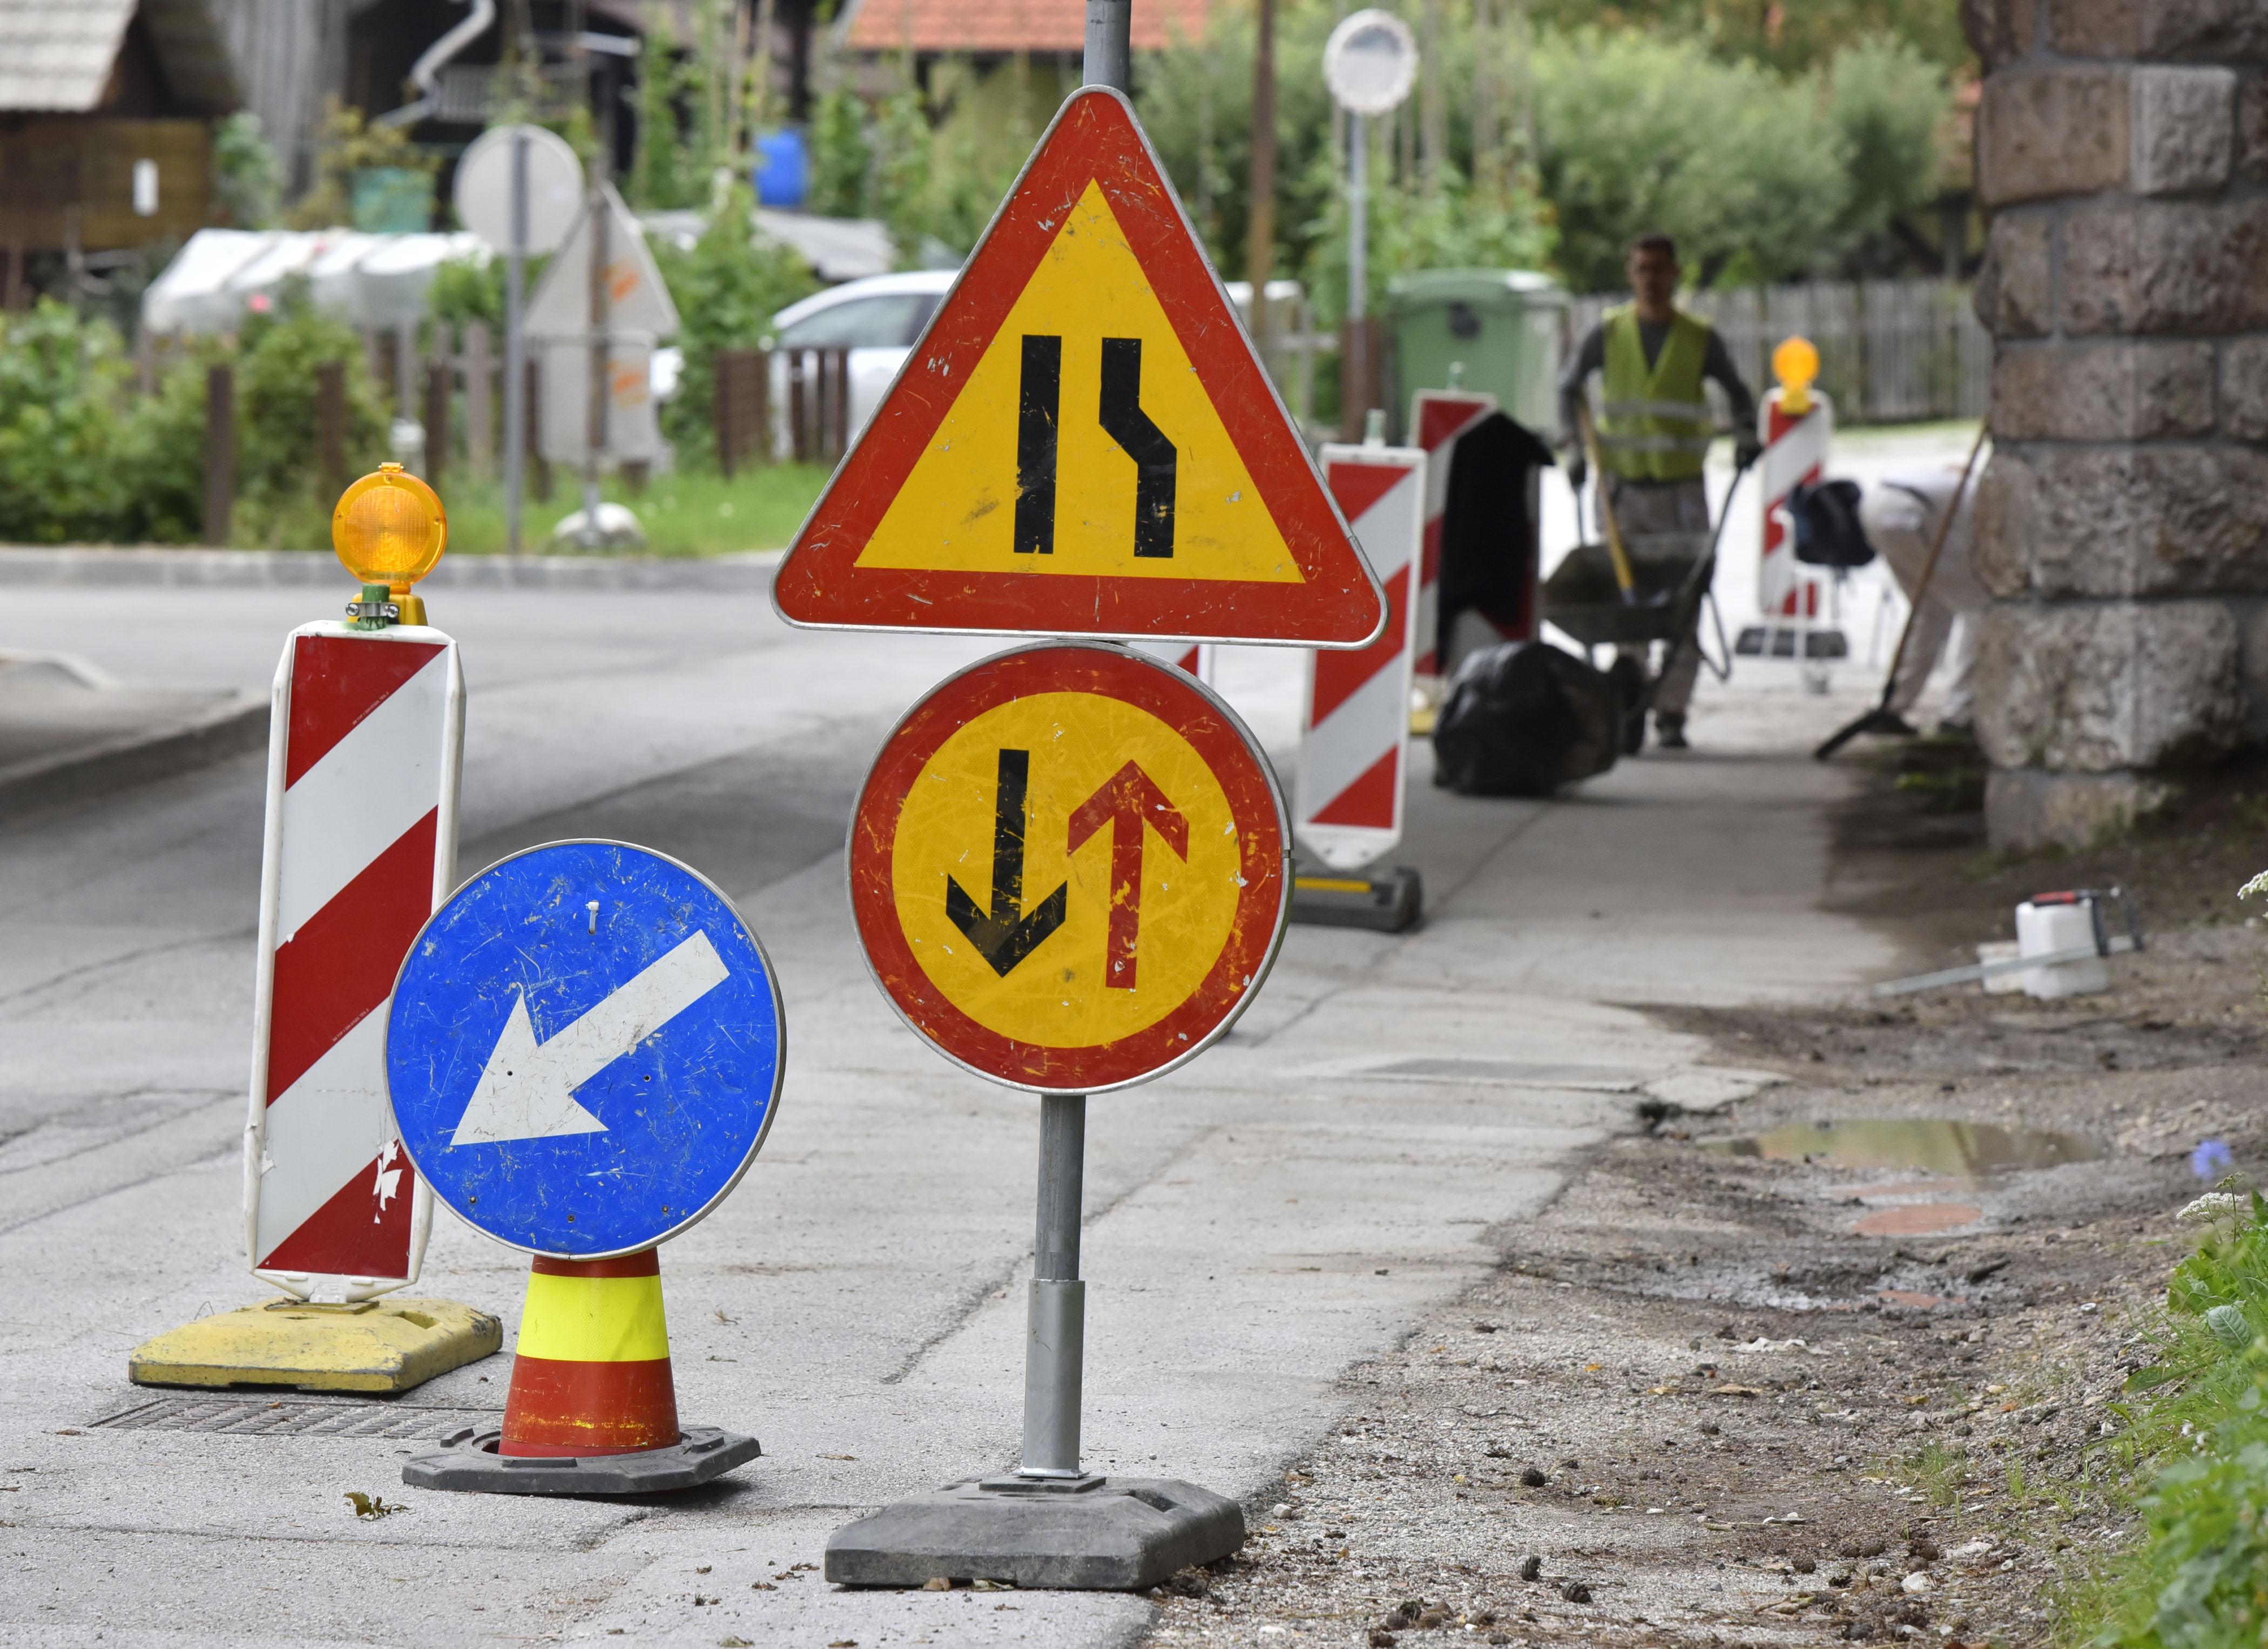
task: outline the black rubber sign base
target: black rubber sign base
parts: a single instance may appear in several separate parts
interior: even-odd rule
[[[933,1579],[1007,1580],[1024,1589],[1141,1590],[1160,1584],[1179,1569],[1215,1560],[1238,1550],[1246,1535],[1241,1509],[1232,1500],[1183,1481],[1089,1476],[1064,1483],[997,1477],[962,1483],[896,1503],[836,1531],[826,1549],[823,1574],[831,1584],[915,1588]]]
[[[401,1480],[408,1486],[471,1492],[570,1496],[637,1495],[689,1488],[710,1481],[761,1455],[758,1439],[706,1426],[685,1426],[675,1446],[630,1454],[556,1458],[504,1456],[497,1453],[501,1430],[465,1428],[442,1438],[440,1450],[415,1456],[404,1463]]]
[[[1363,928],[1388,932],[1402,932],[1418,925],[1423,912],[1422,877],[1416,868],[1396,865],[1387,877],[1303,872],[1295,877],[1289,918],[1292,922],[1316,925]]]

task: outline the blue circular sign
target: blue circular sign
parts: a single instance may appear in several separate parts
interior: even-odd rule
[[[580,840],[538,846],[501,861],[468,880],[436,911],[409,948],[395,983],[387,1025],[386,1070],[395,1121],[409,1159],[441,1201],[478,1230],[525,1251],[580,1260],[633,1253],[668,1238],[701,1218],[733,1189],[755,1157],[775,1113],[784,1068],[784,1015],[776,979],[760,946],[729,902],[703,877],[674,859],[628,843]]]

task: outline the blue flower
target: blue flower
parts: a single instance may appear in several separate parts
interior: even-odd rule
[[[2202,1142],[2191,1155],[2190,1163],[2192,1172],[2200,1181],[2213,1182],[2234,1167],[2234,1155],[2228,1145],[2219,1138],[2210,1138]]]

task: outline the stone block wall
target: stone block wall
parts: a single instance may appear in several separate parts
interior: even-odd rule
[[[1963,21],[1987,70],[1977,124],[1977,188],[1990,223],[1977,313],[1996,340],[1990,412],[1995,453],[1979,488],[1977,551],[1979,574],[1994,596],[1980,652],[1978,738],[1992,764],[1986,817],[1996,846],[2080,845],[2155,804],[2181,769],[2268,735],[2268,0],[1963,0]]]

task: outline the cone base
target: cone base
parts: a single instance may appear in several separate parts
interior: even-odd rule
[[[502,1348],[502,1324],[497,1318],[451,1299],[387,1298],[348,1306],[312,1304],[293,1299],[250,1305],[201,1319],[155,1336],[130,1353],[128,1374],[134,1383],[206,1388],[253,1386],[387,1394],[407,1391],[444,1373],[489,1356]]]
[[[506,1456],[498,1453],[501,1428],[465,1428],[442,1438],[440,1449],[412,1457],[402,1467],[402,1481],[407,1486],[460,1491],[531,1495],[581,1496],[638,1495],[685,1489],[706,1483],[762,1455],[758,1439],[707,1426],[688,1425],[674,1446],[634,1453],[576,1456]]]
[[[1052,1486],[1005,1478],[967,1483],[898,1502],[835,1531],[825,1550],[824,1577],[830,1583],[858,1586],[918,1587],[934,1579],[1008,1580],[1023,1589],[1142,1590],[1158,1585],[1185,1566],[1208,1563],[1237,1550],[1246,1533],[1238,1503],[1193,1484],[1175,1480],[1088,1477]]]

